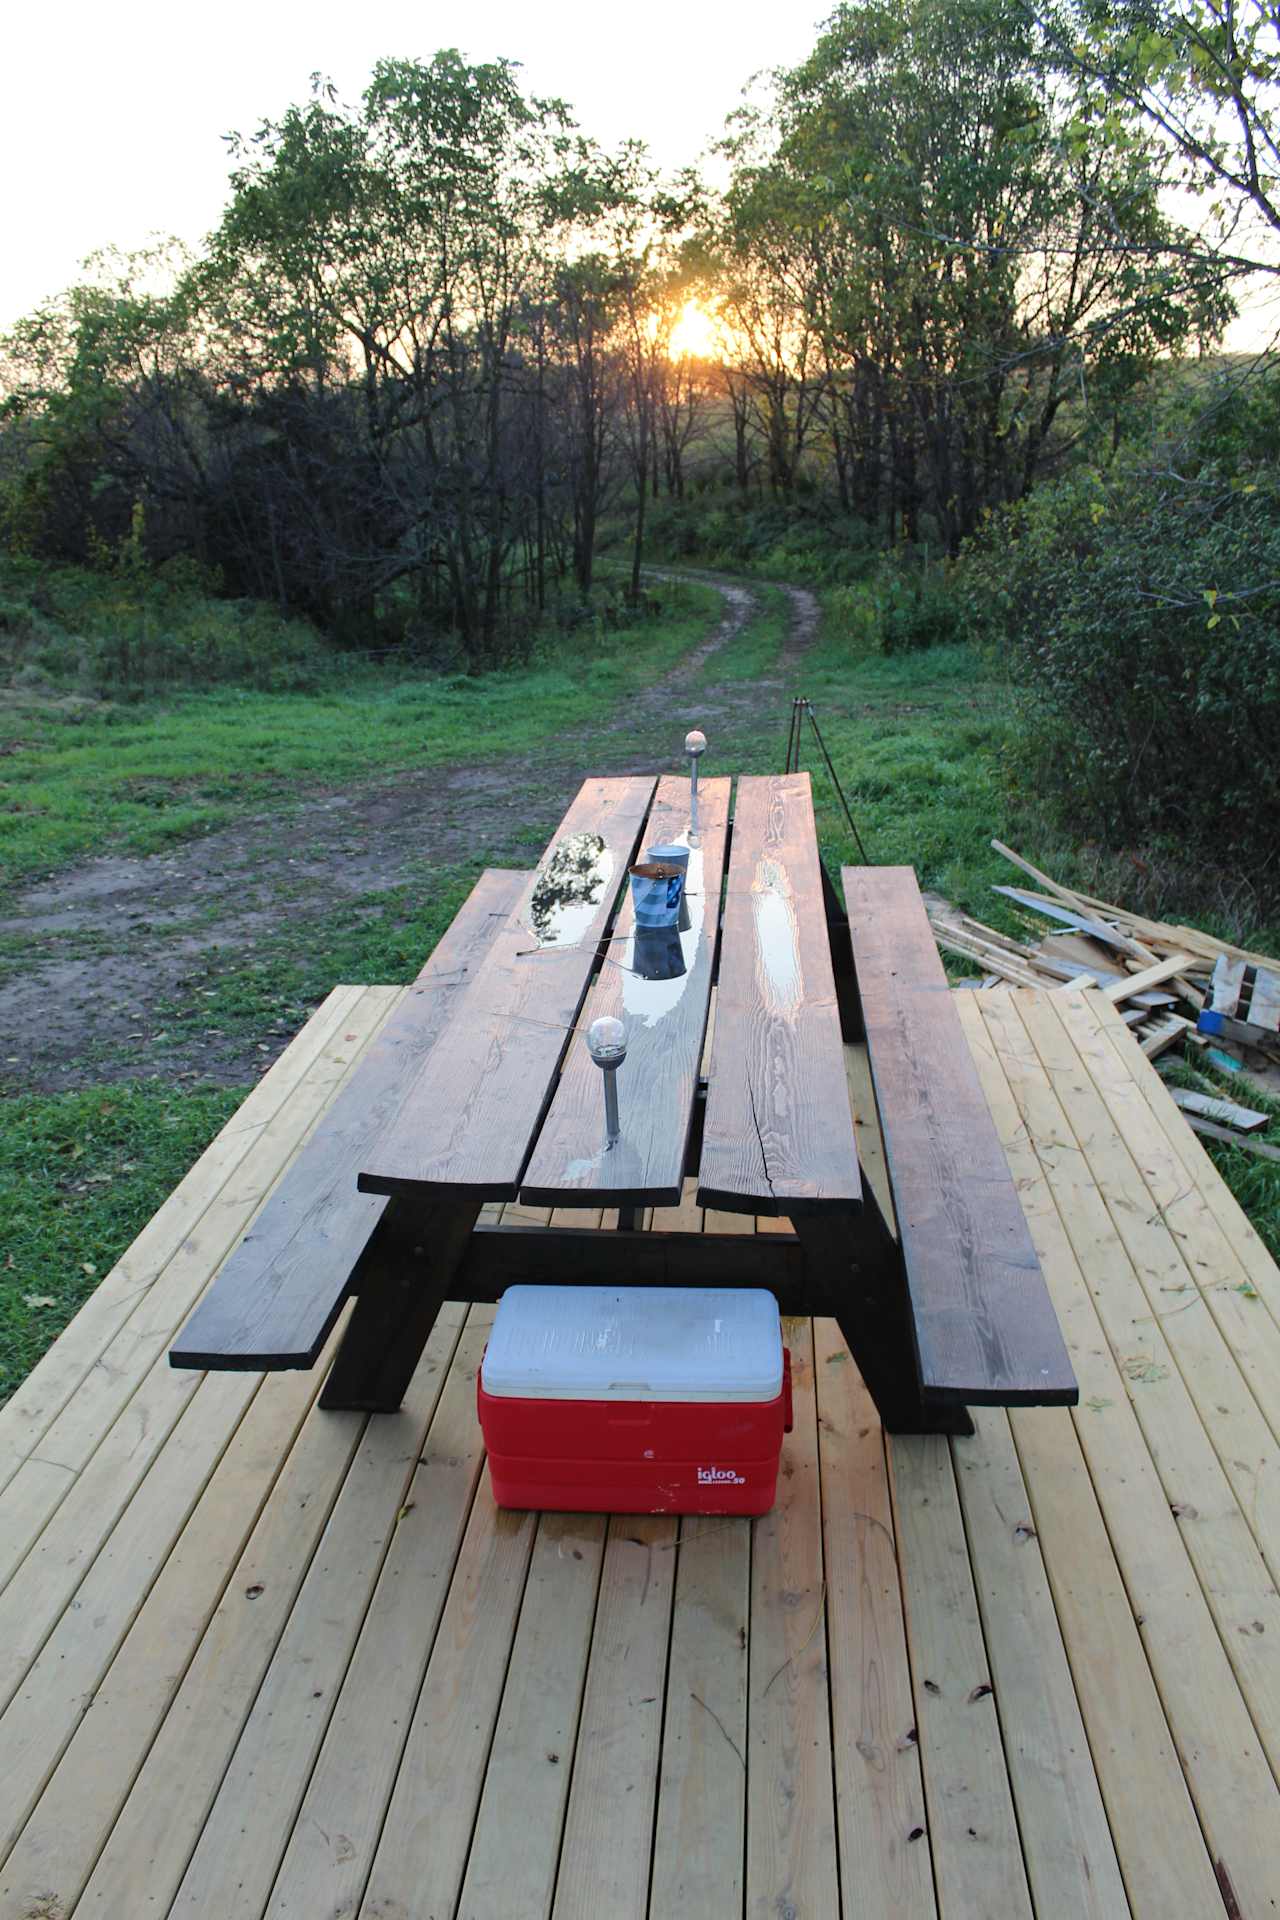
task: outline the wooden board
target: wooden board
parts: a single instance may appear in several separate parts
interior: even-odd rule
[[[1119,1920],[1130,1911],[1067,1657],[1060,1640],[1053,1600],[1006,1411],[978,1408],[973,1439],[953,1446],[953,1461],[998,1713],[1019,1726],[1019,1737],[1004,1746],[1029,1882],[1037,1912],[1060,1911],[1092,1920]]]
[[[1186,1115],[1217,1122],[1221,1127],[1233,1129],[1239,1133],[1249,1133],[1268,1126],[1270,1122],[1269,1114],[1244,1107],[1230,1101],[1176,1087],[1169,1090],[1175,1103]]]
[[[545,1514],[540,1517],[493,1744],[489,1754],[459,1909],[459,1920],[494,1920],[505,1913],[541,1920],[549,1913],[554,1889],[604,1551],[606,1520],[601,1515]]]
[[[463,992],[454,999],[447,1027],[378,1141],[370,1147],[358,1183],[364,1193],[416,1195],[451,1193],[478,1199],[513,1199],[555,1085],[556,1072],[576,1024],[585,992],[644,823],[655,781],[639,777],[587,780],[559,826],[556,837]]]
[[[678,1522],[671,1517],[620,1515],[610,1520],[554,1904],[554,1920],[646,1920],[662,1722]]]
[[[397,1415],[368,1423],[353,1415],[315,1413],[305,1432],[317,1442],[296,1455],[280,1481],[177,1690],[174,1702],[142,1765],[90,1877],[83,1902],[86,1913],[168,1912],[223,1788],[232,1800],[237,1778],[247,1782],[239,1834],[247,1875],[264,1824],[279,1847],[280,1822],[254,1791],[255,1752],[286,1777],[291,1753],[319,1716],[325,1719],[386,1547],[386,1541],[439,1402],[459,1336],[457,1317],[441,1317],[403,1407]]]
[[[911,868],[844,868],[843,879],[876,1099],[893,1190],[917,1340],[921,1386],[926,1397],[969,1405],[989,1403],[1069,1403],[1076,1398],[1075,1380],[1017,1196],[960,1027]]]
[[[947,1439],[935,1435],[898,1435],[887,1443],[915,1694],[918,1737],[940,1914],[981,1915],[983,1920],[1029,1920],[1032,1912],[997,1713]]]
[[[662,1744],[662,1761],[648,1920],[734,1919],[742,1914],[745,1858],[748,1629],[752,1522],[688,1517],[681,1522]]]
[[[819,1471],[811,1323],[785,1321],[783,1334],[791,1351],[795,1425],[785,1441],[774,1510],[755,1522],[751,1572],[752,1608],[748,1709],[747,1920],[776,1920],[779,1914],[830,1916],[840,1911],[835,1858],[835,1813],[828,1690],[826,1591],[817,1489]]]
[[[606,1144],[602,1074],[579,1037],[569,1049],[554,1096],[523,1179],[521,1197],[526,1203],[560,1205],[677,1204],[681,1194],[719,933],[720,898],[728,820],[730,781],[723,777],[700,784],[698,845],[690,847],[688,874],[689,931],[683,935],[637,932],[630,889],[625,895],[606,960],[583,1009],[579,1025],[584,1033],[599,1016],[619,1017],[627,1030],[627,1057],[618,1074],[621,1138]],[[671,775],[661,780],[645,829],[645,844],[682,844],[689,839],[688,780]],[[644,978],[643,972],[677,962],[686,969],[674,978]]]
[[[534,1514],[497,1511],[486,1475],[481,1480],[415,1708],[414,1664],[387,1661],[384,1650],[398,1641],[408,1654],[410,1634],[388,1618],[371,1622],[371,1633],[382,1645],[377,1687],[369,1685],[369,1659],[359,1652],[349,1685],[350,1708],[340,1710],[272,1894],[271,1913],[285,1916],[358,1909],[362,1894],[372,1912],[453,1912],[458,1896],[536,1527]],[[413,1568],[405,1566],[395,1584],[395,1606],[405,1628],[417,1621],[423,1645],[430,1643],[431,1612]],[[402,1754],[399,1745],[406,1720],[412,1720]]]
[[[833,1320],[819,1319],[814,1327],[823,1531],[837,1818],[847,1913],[861,1920],[931,1920],[936,1911],[928,1835],[883,1433],[871,1399]]]
[[[738,784],[698,1193],[701,1206],[742,1212],[792,1215],[856,1205],[861,1193],[808,774],[742,778]]]
[[[1236,1014],[1246,963],[1242,960],[1231,960],[1223,953],[1216,961],[1212,977],[1210,1006],[1212,1011],[1228,1015]]]
[[[404,1731],[385,1710],[388,1694],[403,1701],[403,1674],[424,1666],[480,1472],[481,1450],[474,1409],[474,1384],[486,1330],[474,1308],[456,1362],[445,1382],[420,1461],[416,1444],[407,1462],[402,1442],[383,1466],[412,1472],[399,1507],[390,1513],[383,1499],[341,1519],[359,1530],[346,1546],[332,1534],[312,1568],[207,1817],[171,1912],[213,1920],[266,1903],[303,1804],[322,1812],[318,1829],[309,1818],[299,1830],[299,1845],[321,1846],[336,1865],[344,1835],[360,1836],[386,1803],[370,1813],[393,1750],[398,1758]],[[331,1786],[339,1779],[351,1794],[336,1810]],[[369,1627],[379,1619],[389,1625],[385,1639]],[[344,1495],[356,1492],[349,1476]],[[394,1415],[374,1426],[393,1425]]]
[[[293,1103],[305,1078],[372,991],[359,986],[335,987],[113,1267],[98,1284],[74,1320],[0,1408],[0,1490],[86,1380],[100,1355],[136,1313],[144,1312],[156,1283],[247,1155],[255,1155],[268,1125]],[[294,1145],[305,1123],[290,1111],[283,1124]]]
[[[1257,968],[1249,1006],[1248,1019],[1251,1024],[1269,1031],[1280,1029],[1280,973]]]
[[[200,1381],[191,1373],[171,1373],[164,1353],[178,1326],[209,1283],[211,1272],[260,1206],[263,1190],[297,1151],[299,1143],[386,1013],[396,990],[366,989],[335,1029],[326,1025],[323,1043],[300,1085],[256,1136],[253,1149],[214,1193],[159,1274],[136,1276],[137,1305],[81,1374],[80,1384],[40,1435],[38,1454],[24,1460],[0,1497],[0,1586],[14,1572],[43,1526],[40,1549],[53,1568],[85,1567]],[[77,1372],[86,1359],[76,1319],[68,1333]],[[65,1384],[66,1371],[56,1364],[48,1379]],[[31,1608],[20,1606],[24,1633],[31,1627]],[[91,1324],[98,1325],[92,1298],[86,1308]],[[27,1403],[33,1416],[42,1403]]]
[[[981,995],[975,1002],[991,1036],[1074,1256],[1072,1264],[1049,1270],[1081,1378],[1082,1398],[1076,1426],[1133,1611],[1140,1617],[1145,1648],[1210,1847],[1236,1889],[1241,1914],[1267,1910],[1263,1890],[1274,1877],[1272,1853],[1260,1837],[1280,1821],[1280,1795],[1231,1663],[1253,1619],[1263,1619],[1262,1645],[1270,1641],[1256,1580],[1242,1584],[1236,1569],[1225,1569],[1219,1557],[1223,1535],[1240,1540],[1244,1522],[1192,1421],[1180,1421],[1155,1432],[1149,1395],[1179,1385],[1171,1367],[1165,1378],[1130,1383],[1117,1362],[1098,1312],[1111,1316],[1122,1355],[1134,1353],[1126,1336],[1146,1307],[1111,1302],[1131,1269],[1058,1094],[1070,1094],[1088,1079],[1080,1063],[1053,1076],[1019,1017],[1018,994]],[[1167,1445],[1178,1441],[1197,1456],[1198,1473],[1166,1455]],[[1136,1218],[1151,1219],[1155,1200],[1134,1192],[1130,1204]],[[1200,1480],[1205,1471],[1218,1482],[1205,1496]],[[1144,1340],[1156,1323],[1143,1319]]]
[[[525,874],[490,869],[483,874],[414,983],[383,1026],[354,1073],[235,1250],[170,1351],[171,1364],[184,1367],[312,1366],[348,1291],[348,1279],[385,1209],[385,1198],[357,1191],[359,1169],[391,1116],[398,1112],[456,1003],[528,883]]]

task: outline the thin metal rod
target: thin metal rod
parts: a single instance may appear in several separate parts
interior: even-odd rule
[[[616,1068],[606,1067],[604,1071],[604,1086],[607,1140],[610,1145],[620,1139],[620,1125],[617,1086],[617,1075]]]
[[[841,779],[827,750],[827,742],[822,736],[813,702],[797,698],[791,705],[793,716],[795,771],[800,770],[800,731],[804,722],[804,714],[808,714],[817,741],[833,786],[839,795],[846,819],[865,866],[871,866],[871,857],[862,843],[862,837],[844,794]],[[787,772],[791,772],[791,736],[787,741]]]

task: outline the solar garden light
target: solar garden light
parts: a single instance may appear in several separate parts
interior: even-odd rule
[[[616,1079],[617,1070],[626,1058],[626,1031],[622,1021],[612,1016],[601,1016],[592,1022],[586,1036],[587,1047],[595,1064],[602,1069],[604,1076],[607,1142],[611,1147],[620,1137],[620,1127]]]
[[[699,757],[706,751],[707,742],[705,734],[701,730],[695,729],[687,733],[684,745],[685,753],[689,756],[691,765],[691,798],[693,807],[696,811]]]
[[[690,794],[691,826],[696,829],[697,817],[698,783],[698,773],[699,759],[706,749],[707,743],[705,734],[700,729],[693,729],[687,733],[685,741],[685,751],[690,759],[690,769],[691,785]]]

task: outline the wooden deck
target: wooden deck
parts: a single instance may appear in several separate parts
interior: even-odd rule
[[[251,1096],[0,1416],[0,1920],[287,1915],[306,1920],[577,1920],[824,1920],[1260,1916],[1280,1912],[1280,1277],[1153,1072],[1101,995],[961,994],[958,1002],[1081,1382],[1077,1411],[976,1412],[973,1439],[885,1438],[832,1322],[791,1324],[797,1406],[774,1512],[759,1522],[499,1515],[489,1494],[472,1395],[490,1308],[445,1312],[398,1416],[323,1414],[313,1405],[322,1374],[204,1375],[170,1370],[166,1346],[222,1259],[398,996],[394,988],[339,987]],[[848,1059],[866,1168],[881,1177],[863,1060]],[[750,1218],[708,1215],[711,1228],[751,1231]]]

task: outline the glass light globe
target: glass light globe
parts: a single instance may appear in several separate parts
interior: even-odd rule
[[[586,1036],[587,1046],[593,1060],[599,1066],[617,1066],[626,1056],[626,1030],[622,1021],[614,1016],[601,1016],[591,1023]]]
[[[705,734],[701,730],[693,729],[687,733],[685,741],[685,753],[695,757],[700,755],[706,750],[707,742]]]

